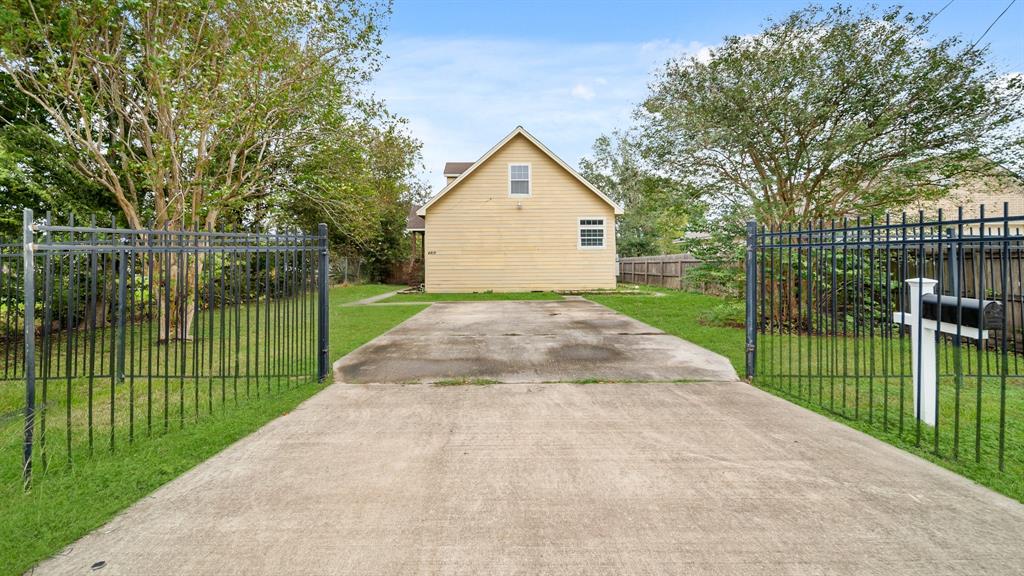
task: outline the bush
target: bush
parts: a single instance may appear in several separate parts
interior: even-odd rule
[[[715,305],[707,309],[699,314],[698,319],[701,324],[708,326],[736,328],[741,328],[745,327],[745,302],[741,300],[731,300]]]

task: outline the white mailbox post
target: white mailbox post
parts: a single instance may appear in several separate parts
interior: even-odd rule
[[[893,322],[910,326],[912,349],[912,362],[914,393],[914,414],[927,424],[933,426],[936,422],[936,408],[935,404],[937,392],[936,355],[936,331],[949,334],[958,334],[964,338],[979,339],[983,340],[988,338],[989,332],[971,326],[928,319],[919,319],[922,312],[919,308],[925,294],[933,294],[938,281],[927,278],[914,278],[906,280],[909,287],[910,312],[894,312]],[[918,416],[918,405],[921,411]]]

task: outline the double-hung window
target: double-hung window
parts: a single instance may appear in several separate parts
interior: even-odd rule
[[[531,194],[530,171],[530,164],[509,164],[509,196],[528,196]]]
[[[605,222],[603,218],[579,218],[579,237],[578,247],[581,249],[601,249],[605,247]]]

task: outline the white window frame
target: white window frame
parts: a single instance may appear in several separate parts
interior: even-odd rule
[[[589,217],[579,217],[577,220],[578,227],[577,234],[577,244],[579,250],[605,250],[608,244],[607,239],[608,235],[607,228],[607,218],[603,216],[593,216]],[[583,246],[582,231],[586,229],[602,229],[602,242],[600,246]],[[601,220],[601,225],[590,224],[584,225],[583,222],[587,220]]]
[[[532,196],[532,165],[529,163],[508,163],[508,193],[509,197],[518,198],[528,197]],[[512,188],[512,167],[519,167],[523,166],[527,167],[528,174],[527,183],[527,194],[513,193]]]

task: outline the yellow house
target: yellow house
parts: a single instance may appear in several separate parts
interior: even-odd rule
[[[519,291],[605,289],[615,288],[615,218],[623,209],[572,169],[523,128],[519,126],[475,162],[446,163],[447,185],[416,212],[424,218],[425,288],[427,292]]]

